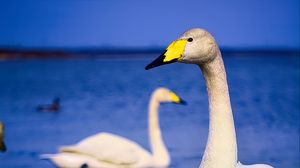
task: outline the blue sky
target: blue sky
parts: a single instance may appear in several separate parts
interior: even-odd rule
[[[54,0],[10,0],[8,1],[0,0],[0,46],[35,47],[148,47],[165,46],[187,29],[197,27],[201,27],[210,31],[215,37],[221,47],[238,48],[286,48],[299,49],[299,0],[187,0],[125,0]]]

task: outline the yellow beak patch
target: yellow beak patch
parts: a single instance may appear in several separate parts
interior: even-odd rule
[[[159,66],[176,62],[182,60],[182,55],[184,51],[185,47],[187,43],[187,40],[177,40],[173,42],[168,46],[168,47],[164,53],[162,54],[157,58],[145,67],[146,70],[152,69],[153,68]]]
[[[167,50],[164,55],[165,55],[165,57],[163,61],[164,62],[168,62],[176,59],[179,60],[181,59],[182,54],[184,51],[185,46],[187,42],[187,40],[177,40],[173,42],[168,46]]]
[[[170,93],[171,101],[175,103],[180,103],[180,99],[175,93],[171,92]]]

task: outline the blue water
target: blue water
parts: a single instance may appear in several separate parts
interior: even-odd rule
[[[0,118],[6,125],[5,139],[8,149],[7,153],[0,153],[0,168],[26,167],[39,168],[52,168],[52,164],[44,160],[39,160],[38,155],[45,153],[55,153],[60,145],[73,144],[86,137],[102,131],[115,133],[136,141],[144,147],[149,149],[147,137],[147,107],[150,94],[157,87],[164,86],[169,88],[188,101],[188,106],[182,106],[171,104],[163,104],[160,109],[160,121],[165,142],[170,152],[172,160],[171,168],[198,168],[206,143],[208,124],[208,104],[204,81],[197,66],[180,64],[173,64],[148,71],[144,71],[144,66],[152,60],[152,55],[150,59],[88,60],[36,60],[0,62]],[[290,57],[282,56],[274,57],[258,56],[252,57],[224,57],[228,78],[238,140],[239,160],[246,164],[257,163],[267,163],[279,168],[299,168],[299,57]],[[35,111],[36,105],[50,103],[54,97],[61,97],[62,109],[58,114],[40,113]]]

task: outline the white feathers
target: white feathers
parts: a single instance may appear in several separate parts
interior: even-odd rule
[[[56,165],[60,167],[71,167],[78,168],[86,166],[90,168],[138,168],[157,167],[161,168],[168,167],[170,160],[169,154],[162,139],[159,124],[158,109],[161,102],[173,102],[171,94],[174,96],[167,88],[158,88],[153,93],[149,105],[149,136],[152,154],[147,151],[135,142],[123,137],[109,133],[103,132],[86,138],[74,145],[60,147],[60,153],[56,154],[49,154],[41,155],[41,159],[49,159]]]
[[[238,162],[237,167],[238,168],[274,168],[272,166],[264,164],[260,164],[246,165],[241,164],[243,163]]]
[[[88,137],[84,139],[77,144],[69,146],[64,146],[60,148],[60,152],[76,153],[90,156],[100,161],[109,162],[115,164],[120,164],[118,165],[126,164],[128,165],[137,163],[139,161],[139,157],[140,153],[144,153],[149,156],[151,155],[147,152],[135,142],[117,135],[112,134],[108,133],[100,133],[95,135]]]

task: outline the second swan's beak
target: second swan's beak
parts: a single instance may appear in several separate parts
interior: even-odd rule
[[[187,105],[187,102],[181,98],[180,99],[180,100],[178,104]]]
[[[170,93],[171,101],[176,104],[180,104],[185,105],[188,103],[186,101],[176,95],[175,93],[171,92]]]
[[[162,54],[156,59],[145,67],[146,70],[159,66],[176,62],[181,59],[182,55],[184,51],[187,40],[184,40],[180,39],[182,40],[177,40],[171,43],[163,54]]]

